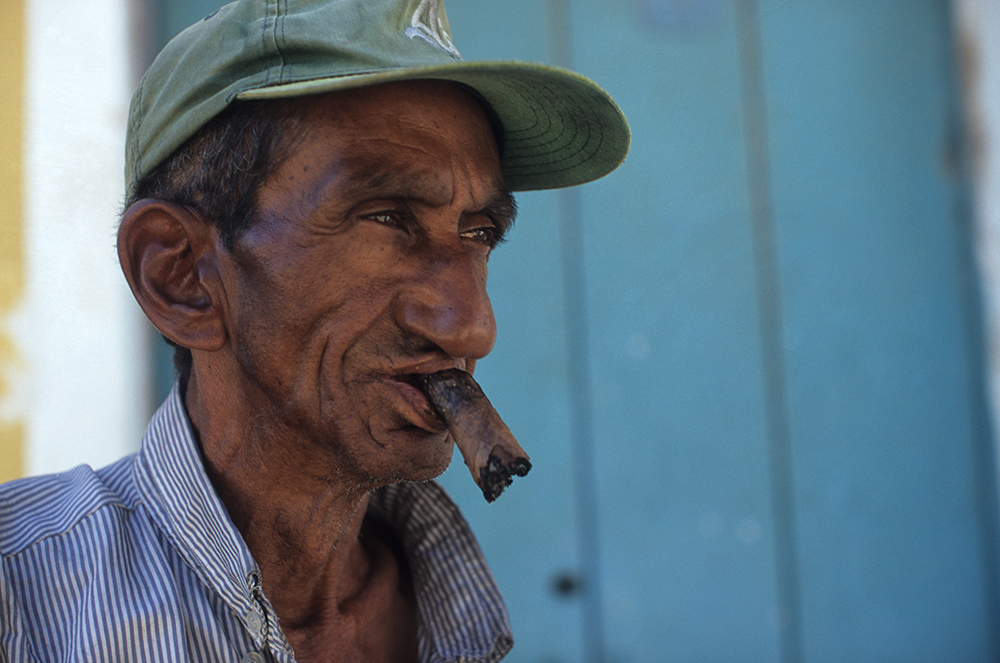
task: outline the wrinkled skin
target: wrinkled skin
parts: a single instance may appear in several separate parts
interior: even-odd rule
[[[447,83],[424,81],[383,85],[309,99],[291,156],[278,167],[259,194],[260,221],[241,235],[230,254],[212,229],[191,210],[159,201],[142,201],[126,213],[119,236],[119,251],[130,286],[149,317],[164,334],[192,350],[193,368],[185,402],[202,446],[210,478],[261,567],[264,589],[299,660],[328,659],[337,652],[347,660],[412,660],[415,655],[415,616],[411,585],[399,579],[394,558],[374,536],[359,541],[369,489],[400,480],[424,480],[440,474],[451,460],[453,441],[409,376],[454,367],[470,371],[495,343],[495,322],[485,287],[489,253],[513,218],[512,201],[503,187],[496,144],[483,109],[462,90]]]
[[[270,413],[266,420],[277,435],[292,433],[311,449],[296,452],[314,457],[309,467],[320,473],[333,466],[347,479],[371,486],[399,479],[419,480],[436,476],[446,468],[452,453],[451,441],[437,419],[427,415],[424,398],[398,376],[456,366],[472,371],[475,360],[487,354],[495,341],[495,321],[485,288],[489,251],[508,220],[495,145],[479,108],[450,108],[429,92],[430,112],[398,112],[402,91],[415,92],[400,85],[352,95],[373,97],[363,113],[344,112],[342,97],[332,95],[306,119],[316,124],[260,194],[262,221],[241,237],[224,272],[230,308],[227,329],[241,384],[242,416]]]

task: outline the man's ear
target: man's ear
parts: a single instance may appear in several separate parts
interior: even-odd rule
[[[118,234],[117,247],[120,263],[133,294],[148,318],[163,335],[179,345],[192,349],[212,351],[221,348],[226,339],[215,231],[199,213],[185,206],[161,200],[147,199],[133,204],[124,214]]]

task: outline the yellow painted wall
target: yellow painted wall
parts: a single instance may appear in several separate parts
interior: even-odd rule
[[[24,288],[23,217],[23,150],[24,120],[23,113],[25,54],[25,0],[5,0],[4,5],[5,20],[0,21],[0,319],[19,303]],[[19,420],[0,420],[0,482],[20,476],[24,471],[24,445],[23,422]],[[16,348],[8,331],[0,328],[0,400],[10,394],[11,369],[18,360]]]

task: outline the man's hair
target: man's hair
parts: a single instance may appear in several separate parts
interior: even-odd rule
[[[126,201],[125,209],[143,199],[154,198],[188,206],[198,211],[211,226],[215,227],[226,249],[232,251],[241,234],[257,220],[257,194],[274,170],[289,154],[293,145],[298,116],[291,104],[280,102],[237,102],[207,124],[194,136],[137,184],[134,194]],[[184,389],[190,376],[192,361],[191,351],[163,337],[174,349],[173,364]]]

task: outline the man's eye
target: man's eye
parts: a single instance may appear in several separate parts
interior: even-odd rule
[[[486,246],[490,248],[494,248],[497,242],[497,234],[495,229],[491,227],[482,227],[469,230],[462,233],[462,238],[470,239]]]
[[[384,210],[363,215],[365,219],[369,220],[392,229],[408,231],[409,226],[408,217],[405,212],[397,210]]]
[[[367,215],[367,218],[384,225],[393,226],[398,226],[400,222],[398,213],[392,212],[379,212]]]

